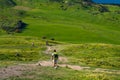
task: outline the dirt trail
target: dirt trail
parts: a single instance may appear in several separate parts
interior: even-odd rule
[[[33,68],[31,67],[21,65],[17,65],[15,66],[11,66],[3,68],[0,68],[0,79],[9,78],[7,77],[15,76],[19,77],[23,72],[23,71],[27,70],[31,70]]]
[[[46,54],[50,54],[50,56],[55,48],[56,50],[56,47],[51,46],[47,46],[47,49],[43,52]],[[63,62],[64,63],[68,62],[68,59],[66,57],[60,56],[59,57],[59,62]]]
[[[74,70],[90,70],[91,68],[90,67],[83,67],[78,65],[69,65],[69,64],[67,64],[67,62],[69,62],[69,60],[66,57],[62,57],[62,56],[59,57],[59,61],[58,62],[62,62],[63,63],[58,65],[60,67],[66,67],[66,68],[69,68]],[[94,70],[92,70],[93,72],[106,72],[106,73],[115,73],[115,74],[120,74],[120,70],[109,70],[109,69],[95,68]],[[40,61],[36,65],[40,65],[40,66],[51,66],[52,68],[53,64],[52,61]],[[54,49],[58,49],[54,46],[51,47],[51,46],[47,46],[47,49],[45,50],[45,52],[44,52],[45,54],[51,54],[53,52]],[[59,50],[56,50],[59,51]],[[65,63],[66,63],[66,64]]]
[[[53,65],[52,60],[47,60],[49,61],[38,61],[37,63],[29,64],[21,64],[13,66],[6,67],[4,68],[0,68],[0,79],[4,78],[2,79],[7,78],[12,76],[16,76],[19,77],[23,72],[24,71],[30,70],[29,71],[38,68],[36,67],[45,66],[53,67]],[[76,65],[72,65],[64,64],[68,62],[68,59],[65,57],[61,57],[60,55],[59,60],[59,62],[63,62],[57,66],[62,67],[69,68],[75,70],[90,70],[90,67],[84,67]],[[96,72],[102,72],[111,73],[112,72],[113,73],[120,74],[120,71],[118,70],[113,70],[98,68],[95,69],[91,71]],[[50,54],[54,48],[55,47],[52,48],[48,46],[45,52],[43,53],[48,54]]]
[[[59,62],[65,63],[64,64],[60,64],[57,66],[61,67],[65,67],[70,68],[74,70],[80,70],[85,69],[89,69],[91,67],[83,67],[76,65],[71,65],[65,64],[66,62],[67,64],[68,60],[66,57],[59,56]],[[41,61],[37,63],[37,65],[46,66],[53,66],[53,65],[52,61]],[[47,48],[44,53],[47,54],[51,54],[52,53],[54,49],[55,49],[57,48],[53,46],[51,47],[52,46],[47,46]]]

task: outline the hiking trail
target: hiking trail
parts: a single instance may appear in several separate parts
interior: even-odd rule
[[[0,68],[0,77],[1,79],[8,78],[12,76],[17,76],[18,78],[21,74],[22,75],[23,72],[29,70],[30,71],[37,68],[41,66],[46,67],[53,67],[53,65],[52,60],[47,60],[49,61],[38,61],[37,63],[25,64],[20,64],[12,66],[7,66],[3,68]],[[111,73],[111,72],[116,74],[120,74],[120,71],[118,70],[113,70],[98,68],[93,69],[95,70],[89,70],[92,68],[88,67],[84,67],[77,65],[70,65],[66,63],[69,62],[67,58],[68,57],[64,57],[60,56],[59,58],[59,62],[60,62],[62,63],[58,64],[59,67],[63,67],[68,68],[75,70],[79,70],[77,71],[81,70],[85,70],[95,72],[102,72]],[[54,47],[47,46],[47,49],[43,52],[46,54],[51,54],[51,52],[56,48]]]

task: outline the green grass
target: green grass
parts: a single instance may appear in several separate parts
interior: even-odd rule
[[[71,64],[83,66],[91,66],[91,69],[78,71],[66,68],[61,68],[61,67],[56,70],[50,67],[42,67],[38,66],[38,67],[30,71],[24,71],[23,74],[18,77],[14,76],[10,76],[12,77],[1,79],[4,80],[43,80],[41,79],[46,80],[80,80],[78,79],[87,80],[110,80],[118,80],[120,79],[119,74],[116,73],[111,71],[116,69],[119,70],[119,56],[120,47],[119,45],[107,44],[94,43],[78,44],[74,44],[55,42],[51,42],[52,45],[56,45],[57,48],[55,48],[59,51],[60,55],[60,56],[64,56],[68,58],[69,62],[66,64]],[[33,63],[39,60],[46,60],[50,59],[50,56],[43,54],[43,52],[45,49],[45,41],[37,37],[19,36],[9,35],[4,36],[6,35],[0,37],[0,67],[4,67],[8,66],[15,65],[22,63]],[[106,68],[109,69],[109,73],[108,71],[100,72],[99,71],[95,72],[94,69],[96,67]],[[16,53],[21,53],[19,54],[23,56],[17,57],[15,56]],[[35,46],[33,48],[32,46],[32,42],[34,42]]]
[[[115,70],[119,70],[120,62],[120,53],[119,55],[120,49],[120,36],[119,38],[120,32],[120,25],[119,27],[120,19],[120,15],[115,11],[119,11],[119,7],[115,6],[107,5],[111,12],[100,13],[92,8],[89,9],[81,7],[81,6],[76,4],[76,5],[69,6],[67,10],[62,10],[60,7],[61,4],[57,3],[45,3],[48,1],[44,0],[40,0],[40,3],[37,3],[36,0],[32,0],[30,3],[29,0],[25,0],[25,2],[19,2],[19,0],[13,0],[16,1],[18,6],[23,8],[30,8],[27,10],[25,10],[25,14],[22,18],[23,23],[24,22],[28,24],[28,25],[24,30],[22,33],[16,33],[13,35],[9,34],[11,35],[5,34],[5,32],[1,30],[0,31],[0,67],[3,67],[12,65],[16,65],[20,63],[29,62],[35,62],[41,60],[46,60],[51,58],[42,52],[46,50],[45,44],[45,40],[40,39],[45,36],[51,43],[49,44],[55,45],[60,54],[60,56],[64,56],[68,58],[69,61],[68,64],[71,64],[83,66],[89,66],[92,68],[98,67],[101,68],[106,68],[112,70],[117,69]],[[118,74],[113,72],[109,73],[105,72],[94,72],[93,70],[89,70],[75,71],[70,69],[64,68],[60,68],[57,70],[52,69],[54,68],[48,67],[39,67],[34,70],[30,71],[26,71],[23,75],[19,77],[15,77],[13,76],[9,78],[3,80],[58,80],[110,80],[119,80],[120,78]],[[12,11],[14,13],[10,14],[12,10],[7,8],[2,12],[4,13],[0,13],[1,15],[5,14],[4,15],[8,16],[11,21],[11,16],[17,11]],[[21,55],[16,57],[16,53],[18,53]],[[35,46],[32,46],[32,42],[34,42]],[[19,15],[16,15],[15,18],[21,18],[21,17],[16,17]],[[54,40],[56,41],[51,41],[52,38],[56,39]],[[97,15],[93,15],[93,13],[98,13]],[[18,8],[14,8],[12,9],[17,9]],[[63,5],[67,6],[66,4]],[[79,7],[80,9],[77,8]],[[76,43],[74,44],[71,43]],[[59,46],[56,45],[61,45]],[[14,20],[14,16],[13,19]]]
[[[108,44],[94,43],[76,44],[72,44],[49,41],[51,45],[59,45],[61,46],[56,47],[60,54],[60,56],[66,56],[70,60],[69,64],[73,64],[87,66],[97,67],[108,68],[113,69],[111,68],[118,69],[120,65],[119,60],[120,53],[119,55],[120,50],[120,46],[118,45]],[[45,41],[42,40],[36,37],[30,37],[18,36],[20,37],[14,36],[2,36],[0,39],[0,60],[3,61],[24,61],[22,62],[31,61],[46,60],[50,58],[51,57],[46,55],[42,52],[46,49],[45,45]],[[35,46],[32,46],[32,42],[34,42]],[[16,54],[19,54],[19,56],[16,56]],[[63,44],[61,45],[59,44]]]
[[[45,36],[49,39],[54,38],[58,41],[74,43],[101,43],[120,44],[120,38],[118,37],[120,34],[120,28],[119,24],[120,20],[120,15],[115,11],[119,11],[119,7],[117,6],[107,5],[111,12],[109,12],[101,13],[96,10],[93,8],[86,8],[86,9],[77,4],[70,6],[69,6],[66,4],[63,5],[66,6],[67,6],[67,10],[63,10],[60,8],[61,4],[57,3],[47,3],[47,1],[43,2],[43,0],[38,1],[40,2],[35,1],[31,1],[35,4],[30,5],[31,2],[27,1],[25,2],[20,3],[20,1],[16,0],[15,0],[18,4],[16,5],[21,6],[22,6],[22,8],[30,8],[24,13],[26,13],[23,18],[22,16],[22,21],[29,25],[27,27],[21,34],[16,34],[19,36],[32,36],[41,37]],[[98,12],[98,14],[97,15],[93,15],[94,12]],[[8,14],[4,12],[3,14],[9,15]],[[9,13],[12,11],[8,11]],[[79,8],[79,9],[76,8],[80,7]],[[16,7],[15,9],[17,9]],[[20,10],[19,8],[18,10]],[[23,10],[25,9],[21,9]],[[1,34],[2,36],[2,33]]]
[[[116,13],[113,10],[112,12],[100,13],[99,14],[94,16],[93,14],[87,12],[89,11],[81,9],[80,10],[76,10],[76,7],[72,6],[74,7],[67,8],[69,9],[65,11],[59,8],[60,4],[55,3],[51,3],[52,5],[47,4],[45,3],[41,3],[42,5],[38,8],[34,8],[31,10],[27,11],[27,16],[22,20],[29,25],[27,26],[26,30],[22,33],[17,35],[28,36],[35,36],[40,37],[45,36],[49,39],[51,38],[55,38],[56,40],[64,42],[77,43],[107,43],[116,44],[120,44],[120,38],[118,37],[120,34],[120,30],[119,23],[120,19],[119,17],[120,15]],[[115,19],[117,18],[118,20]]]
[[[47,56],[43,54],[42,51],[43,50],[46,48],[44,46],[45,42],[37,38],[28,37],[24,37],[10,36],[9,37],[3,36],[5,37],[1,37],[0,40],[0,60],[11,61],[35,61],[40,59],[44,59],[48,57],[44,57]],[[33,41],[35,46],[32,46],[32,45]],[[19,56],[15,56],[18,54],[19,54]]]
[[[70,59],[70,64],[73,64],[87,66],[85,65],[90,66],[98,67],[107,68],[114,68],[119,69],[120,64],[119,59],[120,53],[119,55],[120,50],[120,46],[119,45],[103,44],[99,44],[95,43],[97,44],[80,44],[68,45],[64,46],[64,49],[59,53],[63,53],[66,56],[70,58],[69,61]]]

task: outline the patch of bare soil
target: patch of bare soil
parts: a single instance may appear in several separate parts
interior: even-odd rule
[[[21,6],[15,6],[14,9],[20,10],[24,10],[27,11],[31,9],[29,7]]]
[[[15,66],[11,66],[3,68],[0,68],[0,79],[5,78],[7,78],[11,76],[17,76],[21,75],[23,71],[27,70],[31,70],[33,68],[26,66],[17,65]]]
[[[77,65],[73,65],[63,64],[58,64],[59,67],[64,67],[69,68],[74,70],[78,70],[89,69],[91,67],[82,67]],[[53,65],[52,61],[40,61],[35,65],[44,66],[49,66],[53,67]]]
[[[97,68],[93,71],[96,72],[103,72],[113,74],[119,74],[120,76],[120,70],[112,70],[99,68]]]

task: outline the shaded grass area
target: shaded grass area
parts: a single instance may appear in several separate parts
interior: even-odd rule
[[[81,80],[79,79],[86,80],[119,80],[120,78],[117,74],[106,73],[102,72],[104,73],[100,72],[102,73],[96,72],[86,71],[82,70],[84,71],[76,71],[66,68],[58,68],[57,70],[50,67],[38,67],[38,68],[31,71],[25,71],[22,76],[16,77],[12,77],[8,79],[11,80],[34,80],[32,79],[37,80]],[[7,79],[2,79],[5,80],[9,80]]]
[[[12,0],[0,0],[0,8],[9,7],[15,6],[17,4]]]
[[[94,44],[89,44],[85,43],[87,44],[78,44],[65,46],[67,47],[62,50],[61,49],[61,53],[65,54],[64,55],[69,57],[70,59],[70,63],[73,64],[81,65],[85,66],[85,65],[97,67],[108,68],[114,68],[119,69],[120,63],[120,56],[119,51],[120,53],[120,47],[119,45],[105,44],[98,44],[100,43],[96,44],[98,43]]]

